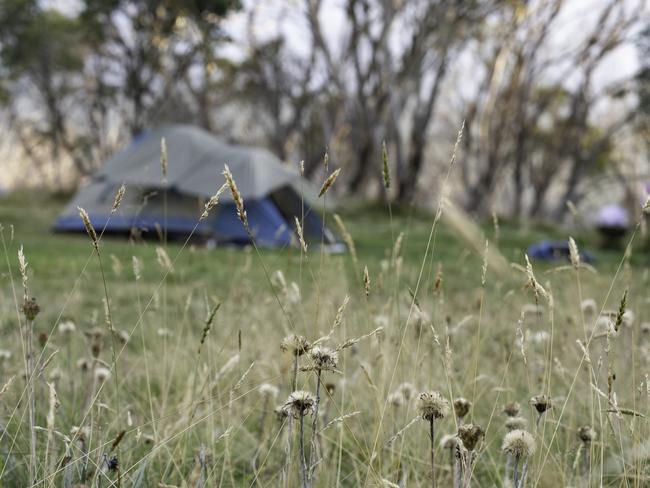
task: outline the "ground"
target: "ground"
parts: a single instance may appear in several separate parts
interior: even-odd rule
[[[380,207],[338,210],[355,243],[357,255],[324,255],[312,244],[304,257],[298,249],[204,249],[189,245],[133,244],[114,238],[100,240],[98,258],[87,236],[53,236],[48,230],[67,198],[32,192],[0,197],[2,240],[0,274],[1,348],[12,356],[0,361],[0,398],[0,478],[3,486],[29,486],[31,444],[37,453],[31,477],[42,486],[78,483],[133,486],[270,486],[286,478],[289,487],[302,484],[299,419],[276,418],[273,408],[284,403],[291,392],[292,354],[279,348],[284,337],[294,333],[338,350],[335,371],[323,371],[315,437],[312,431],[313,414],[303,419],[306,461],[314,450],[313,486],[417,486],[431,483],[429,423],[418,417],[417,391],[437,390],[449,400],[462,396],[474,403],[465,419],[450,415],[435,422],[435,442],[470,420],[485,431],[463,476],[475,486],[503,485],[508,457],[500,450],[505,431],[504,403],[517,401],[538,449],[526,462],[528,486],[583,486],[599,482],[608,486],[643,486],[646,482],[644,440],[647,436],[647,370],[648,271],[640,230],[626,260],[621,251],[598,252],[594,235],[577,229],[521,228],[505,223],[481,227],[492,251],[498,249],[506,265],[483,267],[483,241],[468,245],[444,219],[435,224],[432,215]],[[526,286],[524,248],[542,237],[566,239],[571,235],[598,258],[595,268],[532,262],[538,288]],[[28,294],[36,297],[41,310],[33,324],[34,361],[32,381],[25,381],[25,357],[30,329],[18,307],[24,299],[17,255],[22,244],[27,261]],[[299,356],[296,388],[317,392],[313,353]],[[440,486],[450,486],[453,471],[448,450],[436,446],[435,472]],[[545,393],[554,406],[539,418],[528,399]],[[586,443],[576,435],[581,425],[592,425],[599,438]],[[29,392],[34,391],[34,427],[29,423]],[[60,323],[75,322],[74,332],[63,332]],[[110,461],[115,455],[120,463],[116,472]],[[367,265],[369,283],[364,285],[363,270]],[[576,341],[587,343],[588,357]],[[595,299],[595,310],[582,302]],[[291,438],[291,456],[284,454]]]

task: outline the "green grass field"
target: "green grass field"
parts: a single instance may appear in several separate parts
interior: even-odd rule
[[[647,486],[648,421],[650,342],[648,274],[640,231],[626,260],[621,252],[597,252],[596,268],[533,263],[536,280],[546,293],[525,286],[530,277],[515,266],[483,269],[482,241],[469,245],[443,219],[432,227],[434,217],[417,212],[396,212],[391,220],[387,208],[339,209],[359,256],[319,254],[318,248],[273,250],[204,249],[189,245],[128,242],[112,238],[99,241],[101,262],[87,236],[55,236],[47,231],[67,199],[38,193],[0,197],[0,222],[3,226],[0,297],[1,323],[0,394],[0,486],[40,486],[424,486],[432,484],[430,423],[423,419],[418,393],[435,389],[449,401],[462,396],[473,403],[464,419],[452,414],[434,422],[434,472],[439,486],[512,486],[515,463],[520,486]],[[522,229],[502,223],[497,231],[487,224],[482,228],[492,250],[498,249],[506,262],[525,267],[524,248],[542,237],[565,239],[572,233],[580,246],[596,251],[593,234],[559,229]],[[279,346],[292,333],[336,350],[336,371],[323,370],[318,384],[317,349],[298,357],[296,388],[318,396],[318,415],[309,404],[304,417],[273,412],[292,393],[293,355]],[[507,417],[501,412],[508,401],[521,403],[520,420],[536,443],[536,452],[518,457],[502,452]],[[477,424],[485,432],[474,449],[439,447],[440,440],[463,424]],[[28,295],[36,297],[41,310],[31,328],[22,313],[23,292],[17,254],[22,244],[27,261]],[[550,396],[553,407],[539,417],[528,399],[541,394]],[[577,434],[581,425],[593,426],[598,438],[582,441]],[[366,297],[362,275],[366,265],[370,281]],[[65,332],[59,325],[73,321],[76,330]],[[34,349],[33,365],[26,360],[30,341]],[[619,313],[621,298],[627,289],[627,304]],[[595,306],[580,306],[588,298],[595,300]],[[205,321],[218,305],[213,321]]]

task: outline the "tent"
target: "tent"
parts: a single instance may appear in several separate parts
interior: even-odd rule
[[[323,224],[322,217],[313,210],[317,198],[314,190],[304,178],[281,163],[279,159],[265,149],[231,144],[197,127],[185,125],[172,125],[137,136],[131,145],[108,160],[81,188],[54,224],[54,232],[85,232],[77,207],[83,207],[88,213],[93,226],[107,234],[155,236],[163,232],[170,239],[184,240],[188,237],[213,243],[249,244],[250,239],[239,220],[229,190],[223,193],[220,202],[205,220],[198,222],[205,203],[225,182],[222,172],[225,164],[229,166],[243,198],[251,230],[257,245],[268,247],[279,247],[291,244],[294,239],[296,216],[302,221],[305,240],[330,246],[334,249],[341,247],[332,232]],[[122,183],[128,188],[118,212],[111,216],[111,209],[116,192]],[[168,157],[167,179],[163,178],[160,157],[162,137],[166,141]]]

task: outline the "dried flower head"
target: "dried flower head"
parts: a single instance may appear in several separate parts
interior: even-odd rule
[[[259,388],[259,392],[262,397],[266,399],[274,399],[278,397],[279,391],[278,387],[267,383],[263,383]]]
[[[418,401],[418,410],[423,419],[431,421],[435,419],[440,419],[445,417],[449,412],[449,403],[439,392],[434,391],[420,393]]]
[[[530,403],[536,410],[540,415],[552,408],[552,402],[551,398],[545,395],[536,395],[530,399]]]
[[[63,321],[59,323],[58,327],[58,331],[61,335],[65,336],[69,336],[70,335],[76,331],[76,327],[75,323],[71,320],[68,319]]]
[[[11,351],[4,349],[0,349],[0,363],[2,363],[11,359],[12,355]]]
[[[310,349],[308,354],[311,364],[311,366],[305,369],[307,370],[336,371],[339,357],[337,351],[328,347],[320,346],[315,346]]]
[[[401,383],[398,387],[397,390],[401,392],[404,397],[407,401],[415,397],[417,393],[417,389],[412,383],[408,382],[403,382],[405,383]]]
[[[506,420],[505,425],[507,431],[520,430],[525,429],[527,425],[527,421],[525,418],[516,416],[517,417],[510,417]]]
[[[93,364],[93,360],[88,358],[80,358],[76,363],[77,368],[81,370],[82,372],[86,372],[90,370],[91,369]]]
[[[304,336],[294,335],[296,334],[291,334],[283,339],[280,346],[281,350],[285,352],[289,352],[295,356],[300,356],[306,353],[311,349],[311,345]]]
[[[336,389],[336,387],[335,383],[334,383],[329,382],[325,384],[325,388],[329,396],[333,395]]]
[[[99,367],[95,369],[94,374],[95,379],[99,382],[102,382],[106,380],[111,377],[111,372],[108,368],[104,367]]]
[[[484,436],[485,432],[479,425],[471,424],[460,425],[458,429],[458,436],[461,440],[465,448],[470,451],[473,451],[480,439]]]
[[[277,405],[273,410],[277,420],[283,423],[288,416],[289,415],[284,405]]]
[[[23,313],[28,321],[33,321],[40,312],[40,308],[36,300],[33,296],[32,298],[28,299],[23,302],[22,309]]]
[[[597,304],[595,300],[591,298],[586,298],[588,299],[584,299],[581,303],[581,309],[584,314],[592,317],[596,315],[597,313]]]
[[[509,454],[513,455],[516,458],[525,458],[534,454],[536,448],[536,444],[535,440],[531,434],[524,430],[515,430],[507,433],[504,437],[502,446],[502,450]]]
[[[315,398],[310,392],[299,390],[290,394],[283,407],[287,414],[291,415],[295,418],[298,418],[312,412],[315,406]]]
[[[593,441],[598,437],[596,431],[589,426],[586,425],[579,428],[577,433],[579,438],[583,443],[587,444]]]
[[[520,410],[520,404],[517,402],[509,402],[505,404],[503,411],[508,417],[515,417],[519,414]]]
[[[405,401],[405,399],[401,391],[396,391],[388,395],[387,400],[390,405],[396,408],[398,408],[404,405]]]
[[[472,403],[468,400],[463,397],[459,397],[453,400],[453,405],[455,414],[459,419],[463,419],[469,412],[470,408],[472,407]]]

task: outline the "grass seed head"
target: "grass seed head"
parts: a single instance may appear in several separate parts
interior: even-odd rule
[[[322,186],[319,192],[318,197],[320,197],[324,195],[333,184],[336,180],[340,173],[341,169],[341,167],[333,172],[327,177]]]
[[[113,204],[111,210],[111,214],[114,214],[118,209],[121,204],[123,198],[126,190],[126,188],[124,184],[122,184],[116,193]]]
[[[243,224],[246,229],[249,228],[247,216],[244,206],[244,202],[228,165],[225,165],[222,174],[224,175],[227,184],[230,189],[232,197],[236,205],[238,217]]]
[[[418,399],[418,410],[421,416],[425,420],[432,421],[432,420],[444,418],[449,412],[449,402],[437,391],[421,392]]]
[[[526,458],[534,454],[536,447],[536,443],[534,437],[528,432],[524,430],[513,430],[505,435],[503,440],[502,449],[504,452],[508,453],[517,458]]]
[[[95,230],[91,222],[88,214],[85,209],[81,207],[77,207],[86,231],[90,238],[96,250],[98,250],[98,238]]]

